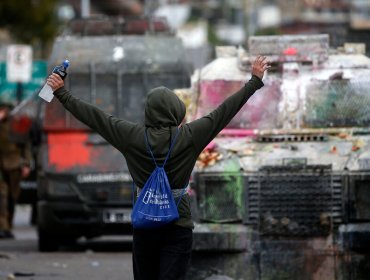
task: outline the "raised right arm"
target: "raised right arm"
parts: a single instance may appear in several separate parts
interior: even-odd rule
[[[194,144],[199,152],[203,150],[212,139],[227,125],[243,106],[254,93],[264,85],[262,79],[265,71],[270,67],[268,62],[266,61],[266,57],[258,57],[254,62],[252,66],[252,77],[240,90],[229,97],[215,109],[207,115],[187,124],[192,132]]]

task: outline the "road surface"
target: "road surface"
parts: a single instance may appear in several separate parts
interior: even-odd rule
[[[132,263],[131,242],[130,238],[118,236],[107,237],[91,240],[79,240],[76,246],[70,247],[62,247],[58,252],[50,253],[40,253],[37,249],[37,240],[36,229],[29,224],[30,207],[21,204],[17,209],[15,220],[14,234],[16,238],[13,240],[0,240],[0,280],[15,279],[28,280],[85,280],[132,280]]]

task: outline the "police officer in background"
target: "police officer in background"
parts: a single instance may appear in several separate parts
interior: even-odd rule
[[[6,100],[0,99],[0,238],[15,238],[12,233],[13,219],[15,211],[15,207],[20,193],[20,183],[21,179],[27,177],[31,172],[30,165],[32,156],[29,144],[24,144],[16,143],[10,139],[10,112],[13,107],[12,103]]]

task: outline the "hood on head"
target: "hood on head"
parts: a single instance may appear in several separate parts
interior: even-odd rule
[[[163,86],[152,89],[149,93],[147,97],[145,108],[145,126],[150,127],[162,127],[179,126],[185,117],[186,109],[185,105],[174,92],[167,88]]]

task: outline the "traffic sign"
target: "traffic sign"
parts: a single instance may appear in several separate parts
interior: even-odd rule
[[[32,47],[28,45],[9,45],[7,51],[7,82],[23,83],[27,83],[31,80],[32,68]]]
[[[23,99],[29,98],[45,83],[45,79],[47,76],[47,62],[43,60],[33,61],[32,67],[32,71],[31,80],[27,83],[22,83],[23,93]],[[17,88],[17,83],[12,83],[7,81],[7,66],[5,62],[0,62],[0,99],[5,100],[12,101],[15,105],[17,100],[16,94]]]

